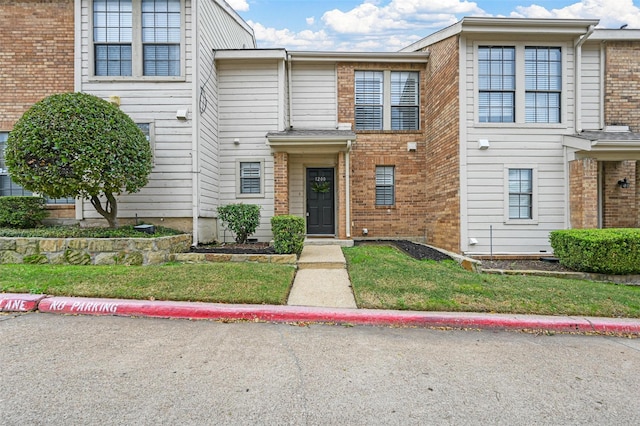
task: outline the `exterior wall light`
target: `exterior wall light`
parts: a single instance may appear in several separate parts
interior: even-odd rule
[[[620,188],[629,188],[630,184],[627,179],[626,176],[623,180],[619,180],[617,183]]]

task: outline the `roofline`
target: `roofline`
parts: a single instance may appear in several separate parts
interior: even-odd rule
[[[249,60],[257,60],[268,59],[285,60],[287,57],[287,53],[284,48],[270,49],[255,49],[225,49],[215,50],[215,60],[224,59]]]
[[[411,63],[421,62],[425,63],[428,62],[429,52],[339,52],[317,51],[290,51],[289,56],[292,61],[305,61],[320,62],[324,61],[331,62],[392,62],[396,63],[400,62]]]
[[[599,20],[595,19],[541,19],[519,18],[487,17],[465,17],[456,23],[432,34],[402,49],[401,52],[416,51],[455,35],[463,33],[468,34],[481,34],[485,33],[498,34],[510,34],[529,33],[533,30],[542,31],[547,34],[565,34],[578,36],[586,33],[590,27],[598,25]]]
[[[257,46],[254,29],[228,4],[225,0],[212,0],[216,3],[221,7],[239,24],[248,32],[250,33],[253,40],[253,45],[254,49]]]
[[[640,40],[640,29],[595,29],[594,33],[589,37],[589,41],[636,41]]]

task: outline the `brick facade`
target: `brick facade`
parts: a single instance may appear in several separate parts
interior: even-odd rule
[[[608,41],[606,45],[605,86],[605,125],[628,125],[633,132],[640,132],[640,96],[640,70],[638,66],[640,62],[640,42]]]
[[[0,14],[2,21],[0,28],[0,65],[0,91],[4,94],[0,101],[0,131],[10,131],[15,123],[28,108],[36,102],[51,94],[74,91],[74,0],[22,0],[13,2],[0,1]]]
[[[289,163],[288,154],[284,152],[274,153],[274,215],[289,215]]]
[[[603,219],[602,224],[603,228],[617,228],[638,227],[638,197],[636,191],[637,187],[636,176],[636,161],[627,161],[611,162],[607,161],[602,164],[603,179],[602,183],[603,201]],[[617,182],[626,178],[629,183],[629,188],[621,188]]]
[[[424,130],[417,131],[356,131],[357,139],[352,148],[350,156],[351,177],[350,181],[351,205],[352,237],[363,237],[362,231],[365,227],[368,231],[367,237],[374,238],[388,237],[409,238],[425,242],[426,232],[427,164],[425,136]],[[353,63],[341,63],[337,65],[338,83],[338,121],[342,123],[351,123],[355,129],[355,101],[354,74],[356,70],[403,70],[420,72],[421,129],[425,129],[425,112],[427,105],[425,70],[425,64]],[[375,174],[376,166],[395,166],[395,204],[391,206],[375,206]],[[411,153],[407,149],[407,142],[417,142],[417,151]]]
[[[427,242],[435,246],[456,252],[460,252],[460,185],[465,183],[460,183],[459,106],[459,54],[458,37],[454,36],[429,46],[430,56],[427,72],[428,83],[426,96],[428,105],[426,117],[426,202],[425,206],[427,229]]]
[[[587,158],[589,159],[576,160],[569,162],[570,222],[571,228],[577,228],[581,229],[598,227],[598,210],[596,206],[598,205],[598,163],[596,159]]]

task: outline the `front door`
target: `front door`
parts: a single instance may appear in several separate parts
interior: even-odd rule
[[[306,187],[307,199],[307,234],[312,235],[335,235],[335,226],[334,219],[335,215],[334,204],[334,168],[307,168],[307,183]]]

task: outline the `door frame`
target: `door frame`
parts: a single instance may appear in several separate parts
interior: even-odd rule
[[[337,190],[336,173],[336,169],[335,165],[325,166],[315,166],[304,166],[304,196],[305,218],[305,231],[307,236],[324,237],[335,237],[337,234],[337,199],[336,194]],[[333,191],[331,191],[332,203],[333,209],[332,214],[333,216],[332,221],[333,228],[331,233],[319,234],[312,234],[308,232],[308,223],[309,211],[308,213],[309,197],[308,191],[309,185],[309,170],[313,170],[316,169],[331,169],[333,176]]]

